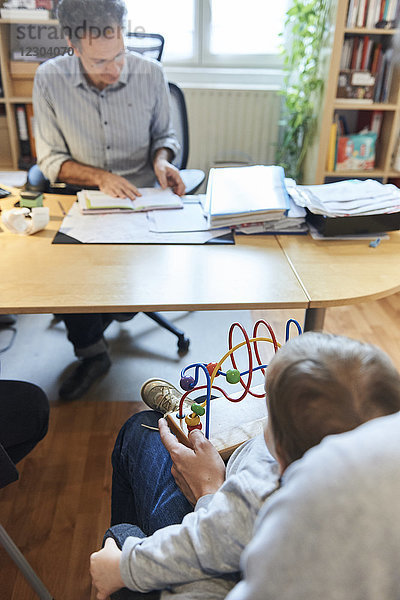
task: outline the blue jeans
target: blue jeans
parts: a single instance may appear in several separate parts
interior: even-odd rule
[[[178,488],[171,473],[172,460],[162,443],[158,432],[142,427],[142,423],[152,427],[158,427],[158,420],[163,415],[154,411],[145,411],[133,415],[124,425],[119,432],[112,455],[113,474],[112,487],[111,528],[106,532],[105,537],[113,537],[120,548],[128,535],[147,536],[168,525],[181,523],[185,515],[193,511],[193,507]],[[153,595],[130,592],[123,590],[112,598],[153,598]]]

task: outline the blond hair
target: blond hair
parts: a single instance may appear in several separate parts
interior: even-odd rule
[[[375,346],[340,336],[315,332],[308,332],[290,341],[279,350],[268,367],[266,377],[266,390],[269,414],[275,444],[287,465],[301,457],[307,450],[316,445],[327,435],[348,431],[371,419],[400,411],[400,375],[386,354]]]

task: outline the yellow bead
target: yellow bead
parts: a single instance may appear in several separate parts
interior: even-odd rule
[[[191,413],[191,414],[185,417],[185,421],[188,426],[197,426],[200,422],[201,420],[199,416],[194,413]]]

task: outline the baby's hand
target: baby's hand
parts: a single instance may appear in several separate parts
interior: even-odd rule
[[[97,591],[96,600],[106,600],[110,595],[125,586],[120,574],[119,567],[121,552],[112,538],[107,538],[103,549],[92,554],[90,558],[90,573],[92,578],[92,582]]]

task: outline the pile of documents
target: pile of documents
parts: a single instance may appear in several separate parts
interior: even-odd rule
[[[284,178],[284,171],[282,167],[274,165],[256,165],[247,167],[213,168],[210,172],[204,209],[210,229],[226,226],[234,228],[236,232],[244,233],[289,232],[300,232],[305,229],[305,210],[292,201],[289,186],[296,185],[294,181]]]
[[[392,184],[383,184],[375,180],[368,179],[364,181],[353,179],[327,184],[306,186],[298,185],[290,188],[291,198],[300,206],[307,208],[310,212],[331,217],[360,216],[395,213],[400,211],[400,189]]]

